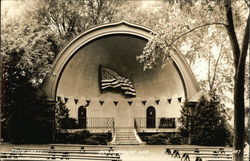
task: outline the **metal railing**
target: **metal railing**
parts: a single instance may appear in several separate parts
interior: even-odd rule
[[[136,125],[134,125],[136,129],[145,128],[175,128],[179,126],[179,122],[178,119],[180,118],[169,118],[163,117],[159,118],[149,117],[138,117],[134,119],[134,124]]]
[[[98,117],[97,119],[97,117],[89,118],[84,117],[80,117],[79,116],[78,121],[79,128],[110,128],[110,129],[114,128],[114,119],[112,118],[102,118]]]
[[[136,117],[138,118],[134,118],[134,127],[136,130],[142,128],[160,128],[158,129],[174,128],[179,127],[179,118],[170,118],[162,117],[158,118],[150,117]],[[114,123],[114,118],[111,117],[107,118],[94,117],[92,118],[80,117],[79,116],[78,121],[79,128],[103,128],[110,129],[114,131],[115,125],[114,127],[115,121]]]

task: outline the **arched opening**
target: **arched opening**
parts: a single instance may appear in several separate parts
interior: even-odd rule
[[[155,128],[156,124],[155,126],[156,120],[155,122],[156,116],[156,112],[154,107],[153,106],[149,106],[147,109],[146,113],[147,117],[146,122],[146,127],[149,128]]]
[[[80,50],[84,53],[100,53],[99,51],[95,51],[100,49],[102,54],[106,52],[112,54],[113,52],[107,51],[110,49],[105,47],[106,48],[101,49],[98,47],[103,47],[103,44],[100,45],[92,43],[100,39],[107,37],[110,41],[105,40],[104,43],[106,42],[108,43],[111,41],[120,43],[116,46],[113,46],[111,51],[118,49],[116,53],[123,53],[118,51],[126,51],[128,53],[132,53],[127,49],[131,49],[130,48],[120,44],[127,44],[131,46],[127,41],[121,43],[117,41],[112,38],[114,36],[119,36],[125,39],[128,38],[134,37],[147,41],[152,38],[152,31],[149,29],[138,25],[132,24],[123,21],[120,22],[102,25],[91,29],[79,35],[63,48],[57,57],[53,65],[52,72],[53,74],[49,76],[45,79],[41,88],[44,93],[48,96],[48,100],[55,100],[56,96],[60,94],[60,85],[62,80],[62,76],[65,75],[65,71],[66,67],[72,67],[68,64],[73,60],[72,58],[78,57],[75,55],[82,55],[86,56],[84,60],[89,60],[86,58],[92,54],[77,54]],[[174,64],[180,75],[184,90],[185,94],[184,95],[187,101],[193,97],[199,90],[198,84],[195,79],[190,69],[180,53],[174,53],[172,57]],[[133,42],[133,50],[141,49],[136,44],[136,48]],[[102,59],[102,55],[95,55],[97,60]],[[121,62],[125,63],[125,61],[113,61],[116,63]],[[139,50],[135,53],[142,53]],[[93,48],[89,45],[94,44]],[[112,58],[114,56],[108,55]],[[85,64],[86,68],[89,66]],[[105,61],[104,63],[101,65],[105,65]],[[106,64],[110,64],[108,61]],[[76,71],[71,73],[77,73]],[[122,55],[127,55],[126,53]],[[129,59],[126,58],[122,60]],[[75,70],[72,68],[73,72]],[[82,48],[87,47],[84,49]]]
[[[84,106],[80,106],[78,110],[78,127],[81,128],[86,128],[87,120],[87,112],[85,107]]]

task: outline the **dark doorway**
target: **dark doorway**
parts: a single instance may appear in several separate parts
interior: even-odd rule
[[[78,110],[78,124],[79,128],[86,128],[87,119],[86,116],[87,118],[86,108],[84,106],[80,106]]]
[[[155,128],[155,118],[156,114],[155,109],[153,106],[150,106],[147,108],[147,112],[145,113],[147,113],[146,126],[148,128]]]

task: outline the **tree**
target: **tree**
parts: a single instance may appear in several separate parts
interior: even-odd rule
[[[25,124],[26,133],[32,130],[27,127],[33,127],[33,123],[42,118],[44,113],[48,113],[47,104],[43,102],[45,97],[37,98],[34,91],[37,91],[45,76],[51,74],[51,68],[54,60],[59,51],[65,43],[67,41],[77,34],[92,26],[100,23],[109,22],[112,17],[113,9],[109,7],[112,1],[94,0],[96,1],[88,0],[69,1],[61,0],[56,1],[46,0],[41,1],[4,1],[12,4],[1,10],[1,49],[3,81],[2,100],[3,107],[1,111],[5,114],[1,120],[5,120],[4,125],[7,133],[14,131],[16,126]],[[30,114],[23,123],[21,120],[22,111],[24,112],[28,111]],[[27,140],[29,135],[24,134],[15,139],[16,141]],[[75,122],[75,120],[69,119],[64,123],[69,124]],[[36,110],[40,111],[41,116],[37,114]],[[37,105],[37,109],[33,107]],[[17,128],[15,132],[19,131]],[[8,138],[12,137],[10,134]],[[30,93],[35,96],[29,95]],[[20,120],[18,122],[14,120]],[[49,123],[50,118],[48,118]]]
[[[113,15],[116,11],[113,6],[114,1],[98,0],[73,0],[75,1],[69,0],[70,1],[64,0],[56,0],[58,1],[50,0],[44,0],[40,3],[39,12],[39,18],[46,24],[50,26],[52,32],[54,32],[58,37],[58,45],[60,49],[64,44],[75,36],[84,31],[99,24],[107,23],[112,21]]]
[[[221,103],[227,104],[226,108],[231,105],[233,101],[231,96],[233,91],[232,73],[234,72],[233,65],[233,56],[229,54],[231,49],[228,44],[229,38],[226,31],[223,26],[217,25],[210,25],[195,31],[188,35],[182,37],[173,44],[176,50],[180,53],[184,55],[189,65],[192,69],[200,85],[200,87],[208,93],[212,91],[221,97]],[[156,45],[158,45],[160,50],[167,50],[166,41],[174,39],[189,29],[194,28],[200,24],[205,23],[211,19],[220,19],[219,14],[211,12],[208,7],[204,7],[205,9],[198,5],[192,6],[188,6],[188,4],[171,2],[157,1],[121,1],[114,16],[115,21],[125,20],[129,22],[142,25],[151,28],[158,36]],[[144,62],[145,69],[153,67],[154,65],[150,59],[147,63],[144,56],[138,58],[139,60]],[[159,56],[158,60],[155,53],[155,64],[160,62],[165,63],[161,58],[165,56],[165,60],[168,60],[166,55]],[[174,55],[177,51],[172,51]],[[152,48],[148,48],[150,52],[153,47]],[[214,5],[209,8],[214,8]],[[227,94],[222,94],[226,91]],[[208,20],[204,21],[206,17]],[[200,15],[201,10],[203,10],[201,14]]]
[[[173,14],[175,18],[171,24],[166,24],[159,30],[155,34],[153,39],[147,43],[143,54],[137,58],[142,62],[144,62],[145,68],[152,68],[152,66],[160,61],[165,62],[170,59],[172,54],[175,54],[180,48],[178,41],[183,38],[185,41],[190,40],[192,44],[194,36],[187,40],[188,35],[201,31],[203,32],[207,30],[209,26],[216,26],[220,29],[224,28],[227,32],[229,39],[228,43],[231,47],[231,54],[233,55],[234,73],[234,117],[235,115],[234,124],[234,149],[241,152],[234,154],[234,160],[241,161],[243,160],[243,155],[244,123],[244,112],[245,104],[244,100],[245,70],[246,57],[248,52],[249,28],[249,2],[239,1],[235,1],[233,2],[225,0],[226,1],[183,1],[187,3],[181,4],[180,10],[176,10],[175,14]],[[242,43],[242,47],[240,49],[240,42]],[[176,3],[173,5],[177,5],[180,3]],[[176,15],[180,13],[180,17]],[[194,20],[190,20],[191,16]]]
[[[3,78],[6,79],[6,82],[11,83],[7,78],[14,73],[22,75],[28,78],[28,81],[32,83],[33,86],[39,86],[46,75],[50,73],[51,65],[54,58],[55,54],[53,50],[53,45],[52,43],[54,38],[53,34],[45,24],[40,22],[35,16],[38,10],[29,10],[25,9],[28,10],[20,18],[20,15],[16,17],[8,17],[8,12],[2,15],[1,20],[2,21],[1,26],[2,33],[1,34],[1,52],[3,63]],[[8,68],[11,68],[10,64],[15,67],[16,71],[8,71]],[[28,1],[27,7],[35,4]],[[15,2],[17,6],[21,6],[25,4]]]
[[[6,118],[4,124],[5,129],[3,129],[4,133],[4,139],[11,142],[18,143],[48,143],[52,141],[53,123],[53,109],[45,100],[45,96],[37,96],[37,89],[28,85],[27,86],[27,81],[25,77],[21,76],[18,80],[18,85],[12,81],[13,83],[12,85],[8,85],[8,89],[5,90],[5,96],[4,98],[8,101],[4,101],[4,117]]]
[[[182,108],[181,113],[182,113],[181,118],[182,127],[180,129],[181,133],[183,137],[188,137],[188,133],[190,138],[191,144],[200,145],[206,145],[219,146],[232,145],[232,132],[227,122],[228,116],[222,104],[219,103],[219,98],[211,94],[209,98],[204,96],[201,97],[199,102],[195,106],[192,110],[192,113],[189,109],[187,101]]]
[[[77,126],[76,119],[72,118],[69,117],[69,110],[66,106],[65,103],[64,103],[60,100],[57,105],[55,111],[55,117],[56,125],[56,129],[72,129],[77,128]]]
[[[234,160],[240,161],[243,160],[244,152],[245,124],[245,98],[244,94],[245,76],[245,71],[246,57],[248,52],[249,38],[249,31],[250,15],[249,13],[248,18],[245,27],[245,31],[242,42],[242,48],[240,49],[239,41],[237,39],[236,32],[234,24],[232,9],[232,5],[230,1],[225,1],[225,7],[227,11],[226,15],[228,24],[227,28],[228,34],[230,38],[230,41],[233,52],[234,58],[234,66],[235,70],[234,81],[234,136],[235,134],[234,141],[234,149],[236,150],[240,150],[239,154],[235,153],[234,156]],[[250,4],[248,4],[249,9],[250,8]]]
[[[47,0],[41,1],[24,1],[26,2],[13,1],[11,4],[20,15],[12,15],[12,10],[9,8],[1,10],[1,31],[2,29],[1,38],[1,51],[3,59],[4,68],[8,68],[9,61],[11,60],[14,55],[19,55],[20,59],[14,65],[21,69],[20,70],[21,74],[26,76],[33,85],[38,87],[41,83],[46,75],[50,74],[53,62],[63,45],[68,41],[81,32],[82,32],[89,28],[99,24],[110,22],[115,11],[112,7],[113,1],[95,0],[79,0],[73,1],[59,0],[57,1]],[[3,71],[4,75],[10,74]]]
[[[38,10],[34,9],[28,9],[24,7],[24,4],[29,6],[34,5],[32,1],[30,1],[23,3],[17,2],[13,4],[23,9],[22,18],[20,15],[8,16],[12,12],[5,9],[1,15],[1,47],[2,69],[2,105],[3,118],[6,122],[3,122],[5,128],[3,131],[5,139],[19,143],[32,143],[49,142],[52,135],[52,117],[53,111],[50,105],[45,102],[45,95],[37,96],[37,88],[42,81],[46,74],[50,73],[51,64],[54,57],[53,46],[50,40],[53,40],[53,36],[46,25],[40,24],[33,14]]]

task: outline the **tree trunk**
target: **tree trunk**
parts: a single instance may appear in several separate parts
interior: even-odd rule
[[[245,79],[244,77],[245,73],[243,67],[240,68],[242,69],[235,72],[234,95],[234,145],[234,149],[233,160],[236,161],[243,161],[244,149],[244,139],[245,133],[244,129],[245,123],[244,102],[244,83]]]
[[[227,23],[228,21],[227,30],[229,35],[234,57],[235,72],[234,79],[234,138],[233,147],[234,145],[233,161],[243,161],[244,159],[244,147],[245,127],[245,109],[244,96],[245,74],[245,66],[249,40],[249,16],[248,18],[244,36],[242,49],[240,52],[240,49],[235,30],[233,20],[232,10],[231,3],[230,1],[226,1],[225,5],[227,10]]]
[[[247,24],[245,30],[245,32],[243,42],[241,53],[239,59],[239,63],[235,73],[235,78],[234,99],[234,111],[235,109],[234,116],[234,124],[235,128],[234,147],[235,152],[239,151],[239,154],[235,153],[234,152],[233,159],[235,161],[243,161],[244,159],[244,148],[245,128],[245,110],[244,95],[245,75],[245,69],[246,57],[248,52],[249,38],[249,29],[250,17],[248,17]]]

